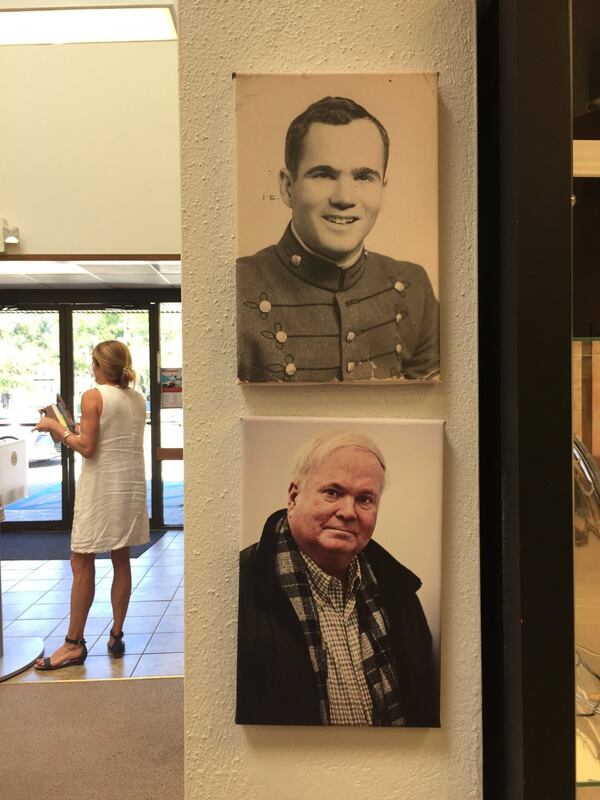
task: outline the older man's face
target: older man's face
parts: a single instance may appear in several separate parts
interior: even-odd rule
[[[292,219],[296,231],[307,247],[336,262],[345,261],[360,254],[364,240],[376,221],[381,205],[384,186],[384,145],[379,131],[371,120],[357,119],[345,125],[330,125],[316,122],[311,125],[303,141],[301,158],[296,177],[284,169],[280,174],[280,187],[283,200],[292,210]]]
[[[343,447],[328,456],[299,483],[292,483],[289,490],[288,503],[288,520],[291,532],[300,549],[310,556],[326,573],[342,578],[351,560],[362,551],[369,541],[375,528],[384,479],[384,470],[376,457],[369,451],[356,447]]]

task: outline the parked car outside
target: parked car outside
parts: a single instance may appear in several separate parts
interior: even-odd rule
[[[48,433],[33,430],[32,426],[15,424],[0,416],[0,441],[9,439],[18,440],[24,440],[26,444],[28,464],[34,467],[43,463],[61,461],[61,444],[54,442]]]

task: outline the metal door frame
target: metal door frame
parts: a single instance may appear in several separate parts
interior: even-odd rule
[[[160,371],[158,358],[160,343],[160,302],[181,302],[180,289],[153,290],[124,290],[120,291],[110,290],[32,290],[3,291],[1,311],[7,308],[26,311],[46,310],[59,312],[60,393],[65,397],[72,397],[74,385],[73,354],[73,330],[72,317],[73,311],[98,310],[117,308],[146,311],[148,315],[149,335],[149,365],[151,420],[151,518],[150,523],[152,528],[174,528],[178,526],[164,524],[163,493],[160,462],[157,458],[157,451],[160,445]],[[70,529],[75,491],[74,456],[71,450],[63,447],[61,460],[62,470],[62,519],[58,521],[12,521],[3,523],[3,530],[53,531]]]

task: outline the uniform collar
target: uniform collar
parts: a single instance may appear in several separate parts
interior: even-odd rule
[[[315,254],[308,252],[298,241],[291,230],[291,225],[288,225],[281,240],[276,247],[278,255],[285,267],[300,279],[310,284],[329,291],[336,292],[343,291],[355,285],[362,276],[365,268],[366,256],[365,250],[353,266],[343,269]]]

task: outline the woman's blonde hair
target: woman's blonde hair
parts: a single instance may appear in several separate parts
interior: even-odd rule
[[[99,343],[94,347],[92,355],[93,359],[100,368],[108,380],[122,388],[127,388],[136,382],[136,374],[132,367],[132,363],[131,354],[127,345],[122,342],[114,340],[110,340]]]

